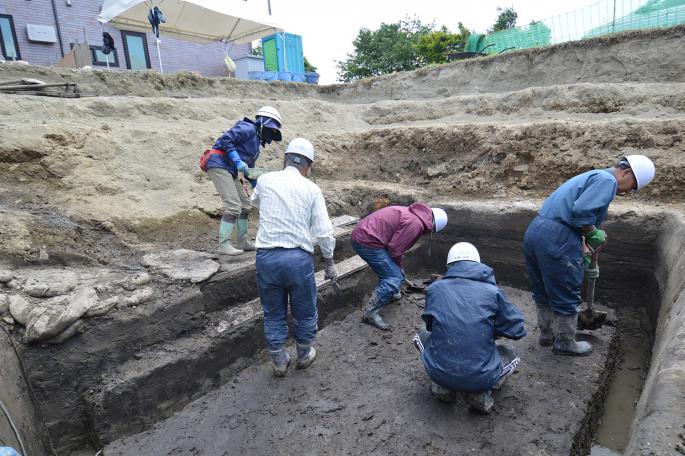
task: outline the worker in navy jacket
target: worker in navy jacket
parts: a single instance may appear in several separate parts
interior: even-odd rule
[[[493,269],[481,263],[478,251],[472,244],[461,242],[450,248],[447,261],[448,270],[441,280],[435,282],[427,288],[423,319],[427,328],[414,337],[414,344],[421,353],[421,358],[431,381],[431,392],[440,399],[447,401],[453,400],[455,392],[467,393],[467,400],[470,406],[480,411],[489,412],[494,404],[492,390],[501,385],[506,377],[514,372],[519,362],[515,349],[508,345],[495,343],[496,336],[517,340],[526,335],[523,316],[496,285]]]
[[[251,206],[250,200],[239,179],[239,172],[249,178],[249,169],[254,167],[260,153],[260,148],[274,141],[281,141],[281,115],[274,107],[264,106],[256,114],[254,121],[248,118],[239,121],[219,138],[211,151],[204,168],[213,182],[224,204],[224,211],[219,229],[219,254],[238,255],[247,250],[255,250],[254,244],[247,239],[248,217]],[[235,247],[230,244],[234,225],[237,229],[237,242]]]

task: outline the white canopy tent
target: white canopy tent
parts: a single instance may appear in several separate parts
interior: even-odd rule
[[[123,29],[141,32],[149,32],[152,28],[147,18],[150,10],[157,5],[166,18],[166,23],[160,24],[160,34],[166,36],[199,43],[207,43],[217,41],[241,43],[248,43],[270,34],[282,31],[282,27],[273,22],[270,16],[258,11],[258,6],[265,10],[267,5],[256,5],[254,0],[249,2],[244,0],[105,0],[97,20],[103,23],[109,23]],[[157,44],[159,52],[159,40]]]

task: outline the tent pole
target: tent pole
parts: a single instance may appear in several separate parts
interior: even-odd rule
[[[156,38],[156,43],[158,56],[160,68],[160,73],[164,73],[162,62],[162,60],[160,50],[160,42],[159,38]]]
[[[283,47],[284,71],[288,71],[287,59],[286,52],[286,34],[284,30],[283,32]]]

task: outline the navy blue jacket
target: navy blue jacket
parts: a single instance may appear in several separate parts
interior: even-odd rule
[[[460,261],[451,265],[444,277],[427,288],[425,309],[422,317],[432,334],[424,348],[422,360],[430,378],[437,383],[454,391],[467,392],[479,392],[491,389],[500,377],[502,365],[495,343],[495,335],[516,340],[526,336],[523,315],[506,297],[496,284],[493,270],[486,265],[471,261]]]
[[[221,137],[216,141],[213,148],[229,152],[236,150],[241,158],[250,168],[254,167],[260,153],[260,142],[256,123],[245,117],[243,120],[239,121],[230,129],[223,133]],[[237,169],[230,158],[217,155],[212,155],[208,161],[207,168],[222,168],[228,170],[235,178],[237,175]]]

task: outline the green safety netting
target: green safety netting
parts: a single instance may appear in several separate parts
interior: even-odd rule
[[[512,49],[522,49],[543,46],[549,44],[600,36],[606,34],[631,30],[667,27],[685,23],[685,0],[603,0],[591,6],[579,9],[563,15],[531,23],[531,24],[485,35],[472,34],[467,44],[467,51],[493,54]]]

